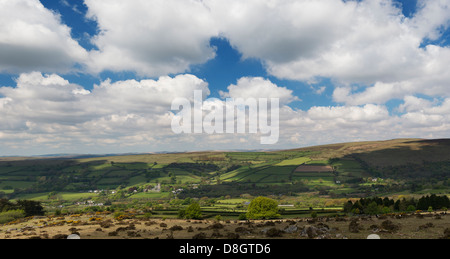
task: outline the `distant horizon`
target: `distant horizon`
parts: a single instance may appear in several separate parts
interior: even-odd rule
[[[450,138],[438,138],[434,139],[420,138],[397,138],[395,139],[376,140],[372,140],[364,141],[364,140],[348,142],[342,142],[326,143],[315,145],[306,146],[289,148],[271,149],[236,149],[216,150],[212,150],[170,151],[146,152],[136,152],[114,153],[66,153],[44,154],[37,154],[22,156],[18,155],[4,156],[0,156],[0,158],[66,158],[72,158],[70,157],[79,158],[104,157],[125,156],[161,154],[179,154],[192,153],[215,152],[272,152],[288,150],[304,149],[322,146],[335,145],[351,143],[379,142],[383,142],[401,140],[433,141],[434,140],[450,140]]]

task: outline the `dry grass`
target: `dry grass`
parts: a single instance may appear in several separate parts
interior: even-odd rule
[[[31,219],[17,224],[0,226],[0,239],[30,239],[34,238],[47,239],[65,238],[72,233],[76,233],[83,239],[218,239],[263,239],[267,238],[294,239],[322,238],[335,239],[366,239],[368,235],[375,233],[380,235],[382,239],[439,239],[445,236],[445,230],[450,227],[450,217],[446,214],[427,214],[421,215],[394,215],[379,217],[337,218],[301,219],[245,222],[241,221],[183,220],[169,219],[165,220],[157,219],[125,219],[120,221],[113,219],[111,215],[80,215],[60,217],[48,217]]]

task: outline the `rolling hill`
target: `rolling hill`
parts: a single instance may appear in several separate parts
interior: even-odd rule
[[[206,152],[123,155],[81,158],[0,158],[0,196],[14,199],[23,198],[46,199],[57,193],[62,200],[76,199],[95,191],[135,198],[166,198],[176,196],[181,198],[192,197],[218,197],[226,195],[239,198],[242,194],[259,195],[296,195],[307,192],[334,197],[356,197],[403,192],[428,192],[449,193],[450,157],[450,139],[427,140],[421,139],[396,139],[396,140],[334,144],[296,149],[265,152]],[[149,191],[160,185],[159,192]]]

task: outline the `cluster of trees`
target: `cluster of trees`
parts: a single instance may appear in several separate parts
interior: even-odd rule
[[[424,196],[417,200],[413,198],[408,199],[404,198],[396,200],[390,199],[386,197],[384,198],[375,197],[373,198],[363,198],[355,202],[349,201],[344,204],[344,212],[358,214],[367,214],[371,215],[387,213],[394,212],[412,212],[418,210],[436,210],[445,209],[449,208],[450,204],[450,200],[447,195],[442,196],[438,196],[434,194],[430,196]]]
[[[45,213],[44,209],[40,202],[36,201],[26,200],[19,200],[15,203],[12,202],[6,199],[0,199],[0,212],[5,212],[11,210],[22,210],[26,213],[25,214],[26,217],[31,216],[35,216],[44,215]]]
[[[434,194],[430,196],[427,196],[429,195],[420,198],[417,202],[417,209],[420,210],[425,210],[431,207],[433,209],[437,209],[437,210],[450,207],[450,201],[448,197],[449,196],[438,196]]]
[[[35,201],[23,200],[19,200],[15,203],[12,202],[6,199],[0,199],[0,224],[2,224],[15,220],[19,218],[34,216],[43,215],[45,214],[44,209],[40,203],[40,202]]]

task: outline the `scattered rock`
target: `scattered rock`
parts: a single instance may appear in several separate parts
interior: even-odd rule
[[[391,233],[398,232],[396,231],[400,230],[400,226],[399,225],[395,225],[392,221],[388,220],[384,221],[383,221],[381,225],[381,228],[386,231]]]
[[[272,221],[269,221],[265,222],[264,226],[275,226],[275,223]]]
[[[265,231],[265,235],[268,237],[282,237],[283,231],[280,230],[276,228],[270,228]]]
[[[68,236],[67,235],[67,239],[81,239],[79,235],[77,234],[72,234]]]
[[[310,238],[311,239],[315,238],[319,235],[318,231],[319,232],[318,228],[317,228],[314,226],[310,225],[306,225],[302,231],[301,234],[301,236]]]
[[[117,231],[113,231],[113,232],[108,233],[108,236],[118,236],[118,232]]]
[[[443,239],[450,239],[450,228],[446,228],[444,231],[444,235],[440,238]]]
[[[43,239],[39,236],[32,236],[29,238],[27,239],[32,239],[36,240],[37,239]]]
[[[216,223],[208,227],[211,229],[221,229],[225,227],[220,223]]]
[[[54,238],[51,239],[67,239],[68,235],[60,234],[58,234],[52,237]]]
[[[220,238],[224,236],[219,232],[219,231],[218,229],[215,229],[212,234],[211,237],[212,238]]]
[[[418,227],[418,231],[426,229],[433,227],[434,227],[434,224],[430,222],[430,223],[425,224]]]
[[[228,238],[226,239],[238,239],[240,238],[239,234],[235,233],[227,233],[226,237]]]
[[[306,225],[303,229],[300,235],[303,237],[307,237],[311,239],[327,239],[332,238],[332,229],[330,229],[328,225],[321,223],[320,223],[316,226],[310,225]],[[336,235],[336,238],[342,239],[345,238],[341,235]]]
[[[367,239],[380,239],[382,238],[378,235],[376,234],[372,234],[368,236]]]
[[[338,239],[346,239],[348,238],[343,235],[339,233],[335,235],[335,238]]]
[[[207,237],[207,235],[203,232],[201,232],[197,234],[192,237],[192,239],[206,239]]]
[[[125,231],[134,230],[136,229],[134,224],[130,224],[129,226],[125,227],[120,227],[116,229],[116,232]]]
[[[298,227],[295,225],[290,225],[284,229],[284,232],[290,234],[294,233],[298,231]]]
[[[179,231],[183,230],[183,227],[176,225],[173,226],[169,229],[172,231]]]
[[[349,227],[349,231],[352,233],[359,233],[360,230],[360,226],[358,222],[358,219],[354,219],[350,222]]]
[[[136,231],[128,231],[127,234],[129,237],[141,237],[141,235]]]
[[[236,233],[246,234],[250,234],[251,232],[250,230],[244,227],[237,227],[235,230]]]
[[[380,228],[378,225],[372,224],[374,225],[369,226],[368,230],[371,230],[373,232],[377,232],[381,229]]]

